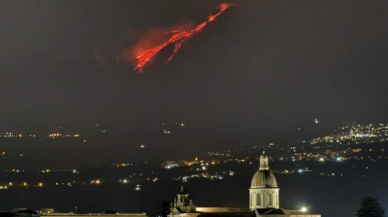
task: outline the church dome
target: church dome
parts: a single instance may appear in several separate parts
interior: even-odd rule
[[[262,153],[264,154],[260,156],[260,165],[259,169],[254,175],[251,182],[251,188],[260,187],[268,187],[277,188],[277,182],[275,177],[272,171],[269,170],[268,159],[268,158],[265,154],[265,152]]]
[[[268,170],[258,170],[254,175],[251,182],[251,188],[260,187],[272,187],[277,188],[277,182],[275,177],[272,171]]]

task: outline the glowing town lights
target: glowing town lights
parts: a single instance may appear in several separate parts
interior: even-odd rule
[[[140,145],[140,148],[145,148],[145,145]]]
[[[181,123],[180,126],[183,127],[186,125],[183,123]]]
[[[319,160],[320,162],[324,162],[324,158],[320,158]]]
[[[166,62],[168,62],[173,59],[174,56],[180,48],[183,42],[202,31],[205,26],[210,22],[212,21],[218,16],[225,10],[232,5],[224,3],[222,3],[219,7],[219,12],[209,17],[208,20],[200,24],[195,28],[190,30],[175,30],[170,32],[172,35],[168,40],[161,44],[157,46],[153,47],[138,55],[137,55],[136,59],[137,61],[134,69],[139,71],[139,73],[142,73],[143,68],[148,62],[151,59],[161,50],[172,43],[174,45],[174,49],[173,53],[168,59]]]
[[[206,167],[204,166],[203,165],[202,170],[206,170]]]
[[[58,133],[52,133],[51,135],[50,133],[48,137],[51,138],[57,138],[62,136],[62,134]]]
[[[307,208],[306,207],[302,207],[301,210],[304,214],[305,213],[307,212]]]
[[[99,180],[95,180],[95,184],[101,184],[101,181]]]
[[[336,159],[338,162],[342,161],[342,158],[339,157]]]
[[[9,182],[8,185],[8,186],[12,187],[13,186],[13,182]]]
[[[24,187],[27,187],[28,185],[27,181],[26,183],[25,181],[23,184]]]
[[[43,183],[39,182],[41,183],[38,183],[38,187],[43,187],[44,186]]]
[[[127,181],[129,180],[126,179],[122,180],[122,182],[123,183],[127,184],[129,182]]]
[[[141,189],[141,185],[137,184],[135,188],[136,191],[140,191]]]

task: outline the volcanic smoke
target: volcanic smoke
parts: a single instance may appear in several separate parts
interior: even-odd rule
[[[221,3],[219,7],[219,12],[214,15],[209,16],[208,20],[200,24],[193,29],[189,30],[175,30],[170,32],[172,35],[168,40],[161,44],[157,46],[151,48],[140,54],[136,56],[136,63],[135,70],[139,70],[139,74],[144,71],[142,70],[149,60],[150,60],[161,50],[170,44],[174,44],[174,50],[172,55],[168,58],[166,62],[172,60],[175,55],[180,48],[183,42],[200,32],[208,23],[214,21],[216,17],[217,17],[224,11],[229,7],[234,5],[225,3]]]

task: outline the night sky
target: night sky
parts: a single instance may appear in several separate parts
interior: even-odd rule
[[[89,0],[73,2],[59,0],[51,1],[0,1],[0,89],[1,95],[0,118],[0,131],[48,130],[55,126],[68,125],[81,130],[98,123],[113,126],[118,129],[159,124],[165,121],[182,121],[199,129],[209,130],[208,138],[217,133],[227,136],[236,133],[250,141],[253,136],[262,138],[267,143],[269,138],[282,137],[282,131],[294,121],[310,124],[317,117],[328,130],[354,121],[364,123],[388,122],[386,94],[388,89],[386,72],[388,68],[386,58],[388,54],[387,1],[341,1],[335,0],[313,1],[304,0],[286,1],[275,0],[269,1],[232,1],[236,6],[228,9],[202,32],[186,42],[172,61],[164,64],[174,47],[169,47],[157,55],[145,68],[143,74],[137,74],[131,63],[116,63],[115,51],[126,49],[136,43],[139,36],[153,28],[165,29],[183,22],[202,23],[222,1],[215,0],[123,1]]]

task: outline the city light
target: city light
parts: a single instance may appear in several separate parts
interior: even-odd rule
[[[305,213],[307,212],[307,208],[306,207],[302,207],[301,210],[304,214]]]

